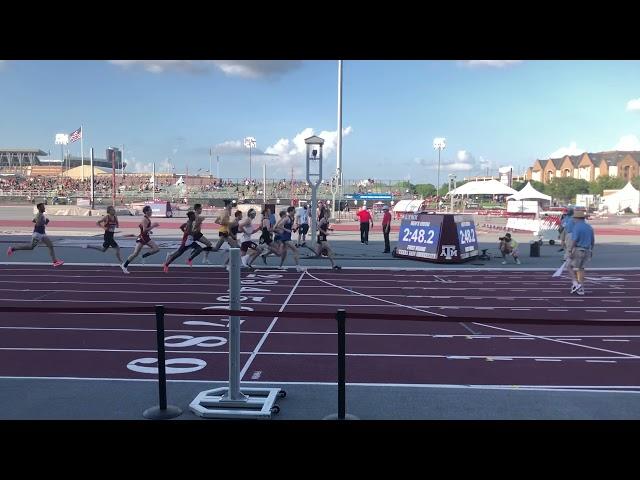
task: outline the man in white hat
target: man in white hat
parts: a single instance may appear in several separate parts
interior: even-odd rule
[[[385,244],[385,248],[383,253],[390,253],[390,244],[389,239],[391,224],[391,215],[389,211],[389,206],[384,204],[383,209],[383,213],[384,211],[382,222],[382,228],[384,239]]]
[[[585,222],[586,212],[583,210],[575,210],[573,216],[573,225],[571,233],[572,241],[571,250],[569,251],[570,267],[569,272],[572,278],[573,283],[570,293],[575,293],[581,296],[585,294],[583,286],[585,277],[585,265],[592,257],[594,242],[595,242],[593,228]]]

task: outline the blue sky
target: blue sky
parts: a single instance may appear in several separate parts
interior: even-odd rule
[[[173,164],[177,171],[209,169],[209,147],[219,153],[221,177],[248,177],[248,153],[240,144],[245,136],[256,137],[258,150],[272,155],[254,156],[253,176],[260,176],[263,161],[268,163],[268,177],[290,177],[292,166],[300,177],[305,164],[300,140],[314,133],[326,139],[325,178],[335,170],[335,144],[337,125],[337,61],[0,61],[0,147],[41,148],[59,158],[59,147],[54,145],[55,133],[69,133],[83,124],[85,155],[92,146],[101,158],[108,146],[124,145],[129,171],[148,171],[153,161],[159,171]],[[351,61],[344,61],[343,122],[343,157],[345,178],[410,179],[415,182],[436,182],[437,153],[432,147],[433,137],[447,137],[447,148],[442,152],[441,184],[452,171],[460,177],[496,171],[500,166],[513,165],[517,172],[531,165],[536,158],[616,149],[640,149],[640,61]],[[71,145],[72,154],[79,154],[80,142]]]

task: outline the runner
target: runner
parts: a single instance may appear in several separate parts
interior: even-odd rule
[[[114,206],[109,206],[107,209],[107,214],[95,224],[104,229],[104,238],[102,247],[87,244],[83,245],[83,248],[95,249],[104,253],[108,248],[112,247],[115,251],[116,256],[119,262],[119,266],[124,272],[123,260],[121,256],[120,248],[114,237],[115,229],[119,227],[119,223]]]
[[[569,257],[571,261],[569,272],[573,281],[570,293],[575,293],[581,296],[584,295],[585,266],[591,259],[593,255],[593,248],[595,242],[593,228],[585,222],[586,212],[583,210],[576,210],[573,214],[573,223],[571,233],[572,239],[570,255]]]
[[[196,212],[190,211],[187,214],[188,221],[180,226],[180,228],[183,232],[183,234],[180,247],[175,251],[167,255],[165,262],[163,265],[163,271],[168,274],[169,265],[178,258],[186,251],[191,248],[200,253],[201,248],[196,242],[194,238],[195,227],[195,223],[197,220]]]
[[[277,245],[272,237],[272,233],[275,222],[272,223],[271,212],[269,208],[265,208],[262,213],[262,219],[261,226],[262,232],[259,241],[259,246],[261,250],[261,257],[265,265],[267,264],[266,257],[271,253],[279,257],[281,253],[278,243]]]
[[[256,216],[256,210],[252,208],[247,211],[247,218],[240,223],[239,230],[241,234],[241,244],[240,248],[242,261],[244,265],[253,270],[252,264],[259,254],[261,250],[257,244],[252,239],[252,235],[261,230],[261,226],[253,227],[252,221]]]
[[[198,250],[194,247],[194,251],[191,256],[194,258],[203,250],[205,251],[205,256],[202,263],[206,265],[210,263],[208,258],[209,252],[213,250],[212,243],[202,234],[201,227],[205,217],[201,215],[202,213],[202,205],[198,203],[194,204],[195,220],[193,224],[193,237],[194,241],[202,243],[206,248]],[[192,259],[191,257],[187,261],[188,266],[192,266]]]
[[[283,268],[283,264],[286,258],[287,250],[291,250],[293,252],[295,265],[298,272],[304,271],[304,268],[299,265],[299,255],[298,250],[291,238],[292,232],[296,230],[293,228],[295,211],[295,207],[291,206],[287,208],[286,215],[280,219],[282,220],[281,228],[282,232],[280,235],[282,243],[280,268]]]
[[[331,263],[333,270],[339,270],[342,268],[334,263],[334,254],[328,243],[327,237],[328,231],[333,229],[329,228],[329,210],[324,210],[324,216],[318,219],[318,231],[316,248],[315,250],[318,257],[320,257],[324,252]]]
[[[45,207],[44,203],[39,203],[36,205],[38,212],[32,222],[35,223],[32,235],[32,240],[30,244],[23,244],[9,247],[6,254],[11,257],[15,251],[24,250],[33,250],[42,241],[47,247],[54,266],[55,267],[61,266],[64,262],[63,260],[57,258],[55,254],[52,242],[46,234],[45,226],[49,223],[49,219],[45,215]]]
[[[228,224],[228,228],[229,232],[227,239],[227,244],[231,247],[237,248],[239,246],[237,236],[239,228],[239,225],[243,215],[242,211],[237,210],[234,215],[234,219]],[[228,271],[229,269],[228,265],[230,257],[227,249],[225,252],[226,260],[222,263],[226,266]]]
[[[139,226],[140,230],[140,234],[136,240],[136,245],[132,254],[128,258],[123,265],[123,272],[128,273],[127,266],[137,257],[144,246],[148,246],[151,250],[142,255],[143,260],[149,256],[153,255],[159,252],[160,250],[158,246],[150,237],[152,233],[152,229],[158,227],[160,223],[151,223],[152,209],[148,204],[143,209],[144,218]]]
[[[231,246],[232,245],[228,242],[229,234],[229,224],[232,206],[232,201],[227,199],[224,202],[224,212],[214,220],[216,224],[220,225],[218,232],[219,238],[216,243],[211,249],[212,250],[205,249],[207,256],[210,251],[216,252],[219,251],[222,245],[226,242]],[[198,254],[203,250],[199,251],[195,250],[187,261],[189,265]]]
[[[306,240],[306,235],[309,229],[308,216],[308,208],[305,204],[298,212],[296,215],[296,229],[298,233],[298,242],[296,243],[296,247],[305,246]]]

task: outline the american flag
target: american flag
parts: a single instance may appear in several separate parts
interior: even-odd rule
[[[69,135],[69,142],[72,143],[82,138],[82,127],[80,127]]]

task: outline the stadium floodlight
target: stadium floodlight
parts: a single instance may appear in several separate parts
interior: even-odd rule
[[[436,137],[433,141],[433,145],[434,149],[438,150],[438,158],[437,181],[437,193],[436,197],[439,198],[440,176],[440,162],[441,152],[446,146],[446,139],[443,137]]]
[[[256,148],[256,139],[253,137],[245,137],[244,140],[244,146],[249,149],[249,163],[250,169],[249,174],[249,180],[252,180],[252,160],[251,158],[252,148]]]

